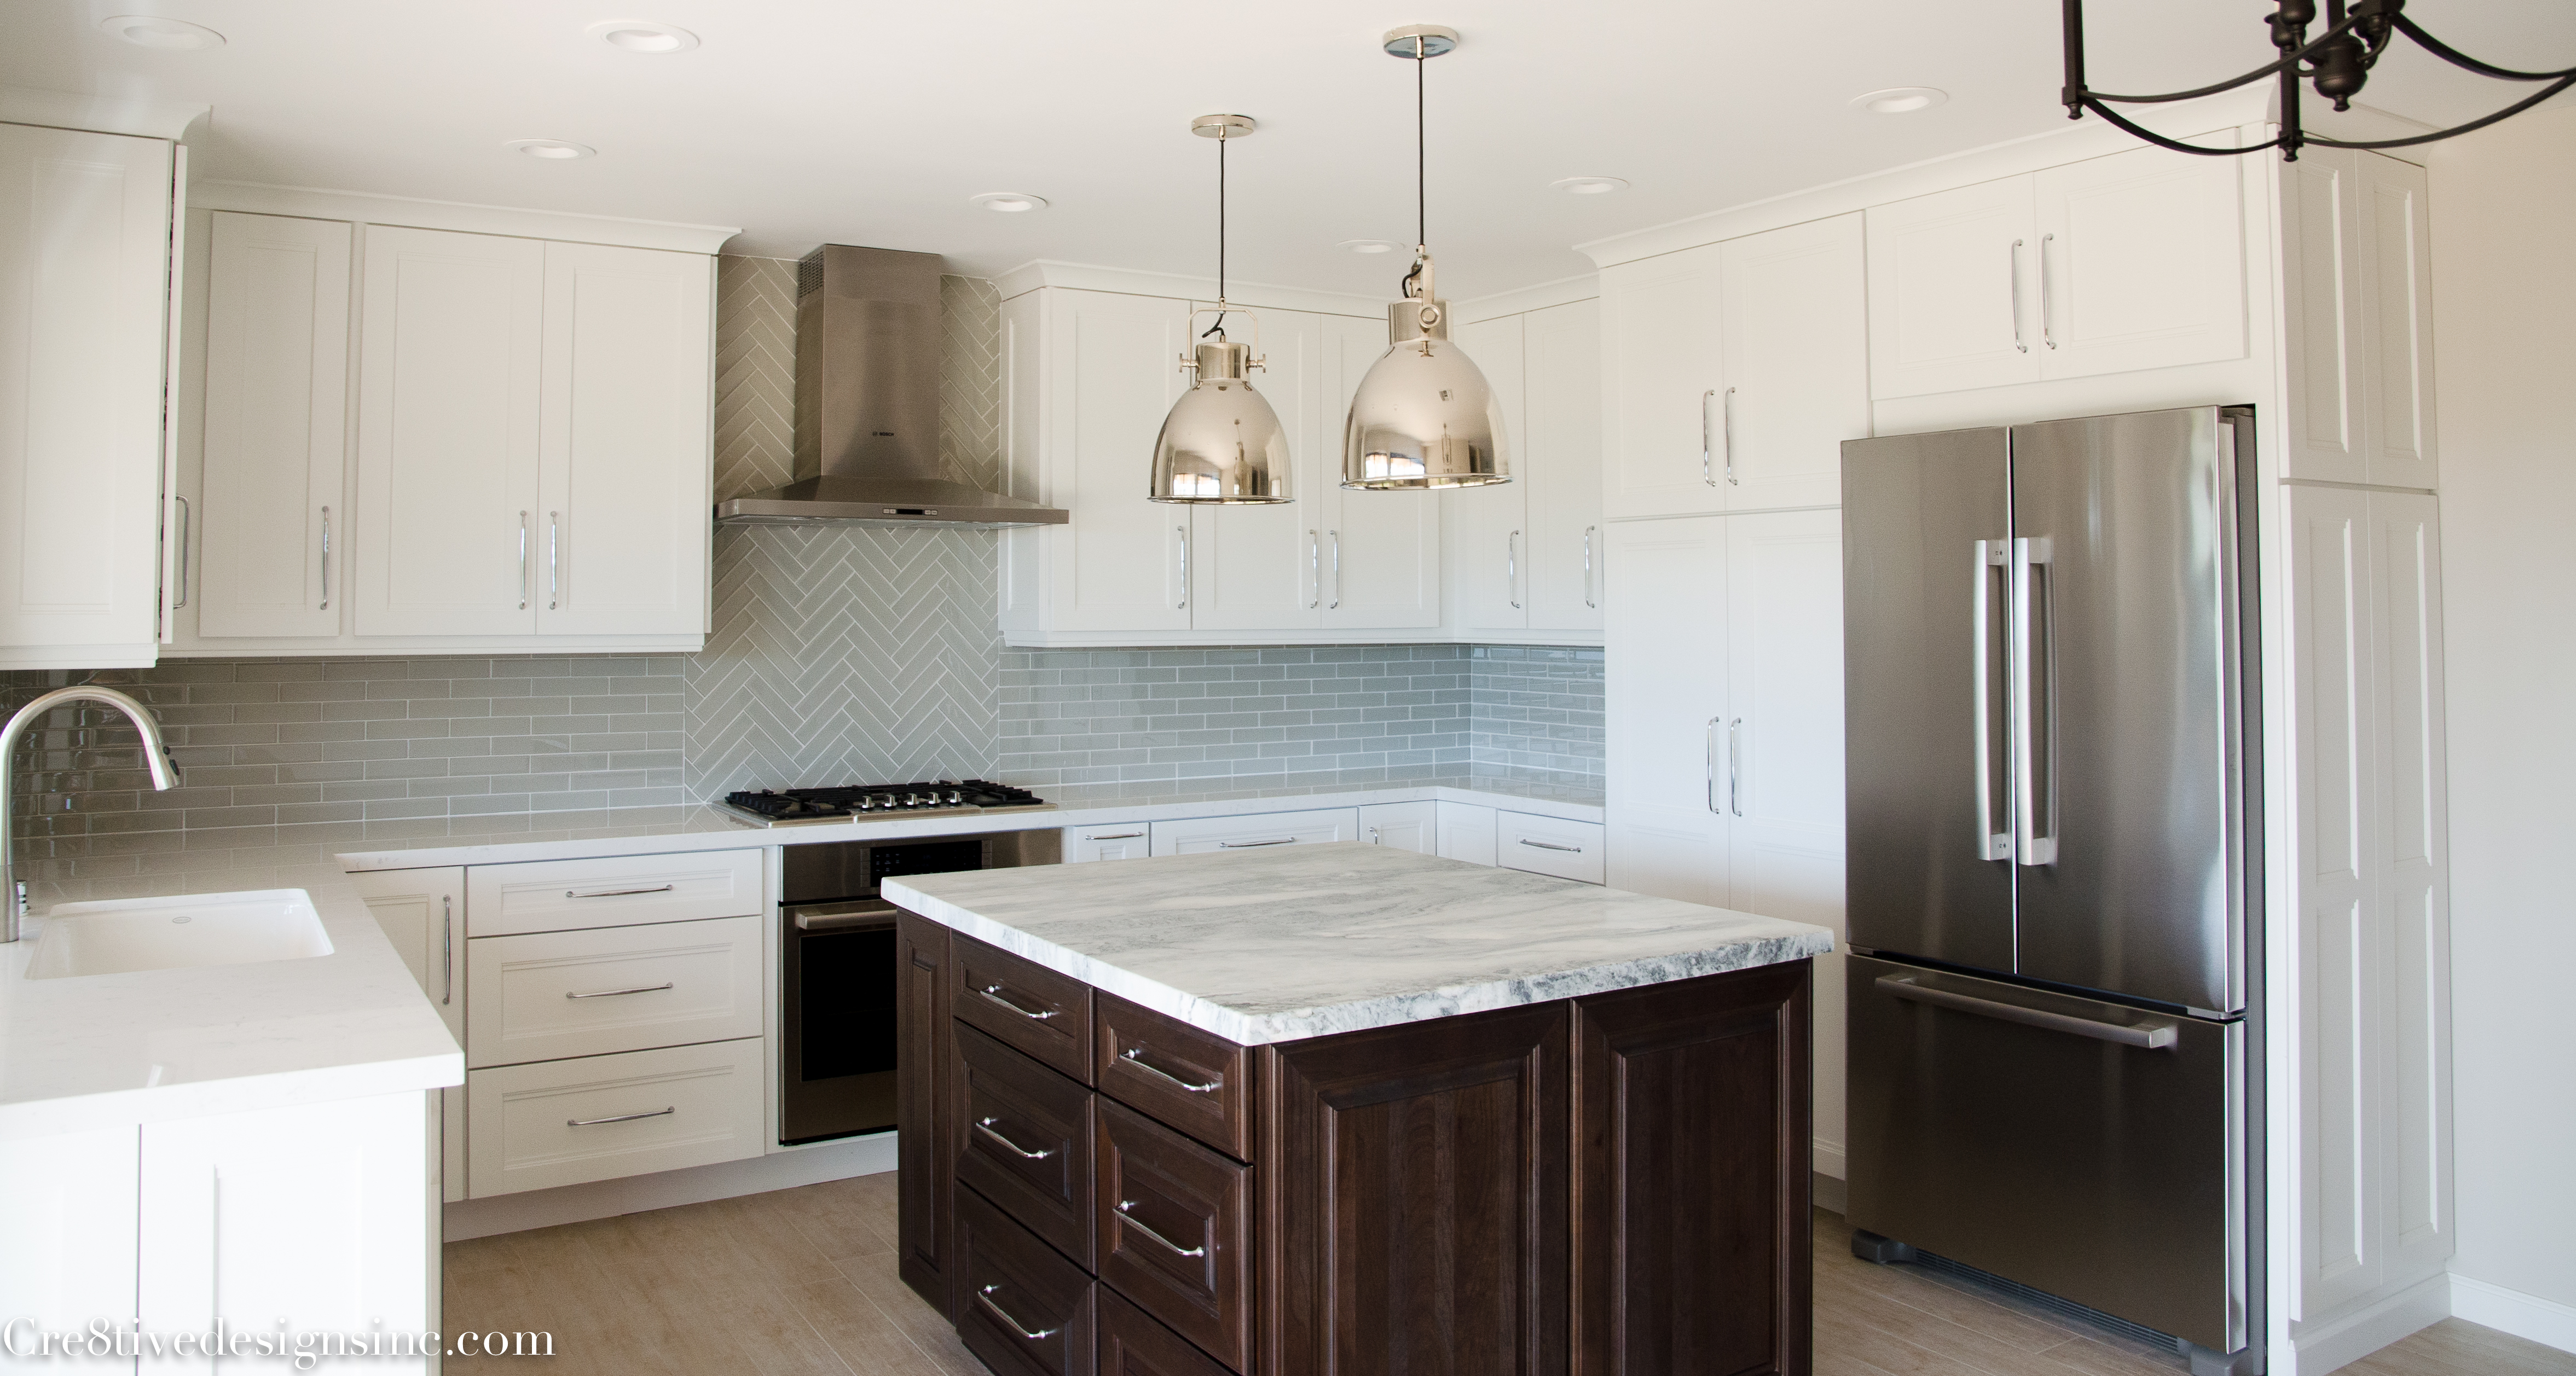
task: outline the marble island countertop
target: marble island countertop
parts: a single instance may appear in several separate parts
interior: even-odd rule
[[[1824,928],[1356,842],[887,879],[886,897],[931,920],[1239,1044],[1261,1044],[1535,1003],[1800,959],[1833,950],[1834,934]]]

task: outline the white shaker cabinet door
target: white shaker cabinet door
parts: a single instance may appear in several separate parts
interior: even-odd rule
[[[1720,246],[1723,275],[1721,294],[1725,385],[1719,399],[1720,465],[1727,507],[1739,511],[1839,504],[1840,443],[1871,434],[1866,286],[1862,216],[1855,213],[1728,241]]]
[[[352,873],[349,879],[460,1047],[465,1044],[467,1012],[465,878],[461,866]],[[438,1132],[442,1147],[443,1199],[450,1202],[466,1198],[466,1111],[462,1085],[437,1090],[440,1102]]]
[[[1320,342],[1320,318],[1304,312],[1264,311],[1257,315],[1237,312],[1225,317],[1229,336],[1239,342],[1254,342],[1267,365],[1251,374],[1252,389],[1269,404],[1284,429],[1291,459],[1290,503],[1252,505],[1165,506],[1161,511],[1188,515],[1192,525],[1190,626],[1197,630],[1311,629],[1319,621],[1322,532],[1316,515],[1318,496],[1336,471],[1323,462],[1317,389]],[[1139,489],[1153,441],[1149,436],[1133,460]],[[1212,313],[1197,317],[1203,330],[1217,318]]]
[[[533,633],[544,514],[538,503],[544,242],[498,236],[370,225],[364,243],[358,485],[359,523],[351,592],[359,635],[500,635]]]
[[[141,666],[156,662],[159,601],[165,302],[171,226],[173,145],[165,141],[0,123],[0,668]]]
[[[1599,631],[1603,624],[1601,605],[1602,529],[1600,319],[1597,301],[1580,301],[1529,313],[1525,318],[1525,449],[1530,459],[1510,486],[1525,490],[1527,571],[1521,583],[1529,628],[1561,631]]]
[[[194,604],[199,636],[335,636],[344,616],[337,588],[345,571],[353,517],[345,490],[352,226],[343,222],[216,211],[211,217],[202,490],[193,539],[199,551]]]
[[[2248,343],[2240,161],[2143,148],[2046,170],[2031,178],[2038,243],[2041,373],[2046,378],[2079,377],[2243,358]]]
[[[1358,839],[1373,844],[1427,854],[1437,854],[1436,835],[1437,802],[1421,801],[1362,805],[1358,810]]]
[[[711,470],[712,260],[708,255],[551,242],[544,247],[539,509],[543,526],[530,535],[536,551],[536,630],[545,635],[694,635],[705,631]]]
[[[1050,486],[1043,499],[1075,513],[1070,524],[1049,528],[1048,628],[1063,631],[1179,631],[1191,628],[1191,509],[1147,501],[1149,461],[1164,418],[1187,383],[1177,364],[1188,345],[1188,302],[1085,290],[1049,289],[1043,304],[1046,347],[1032,363],[1045,369],[1041,443]]]
[[[137,1271],[137,1182],[139,1130],[130,1125],[57,1135],[0,1139],[0,1177],[19,1186],[8,1207],[0,1210],[0,1296],[6,1296],[7,1313],[0,1323],[17,1325],[18,1353],[0,1342],[0,1372],[23,1373],[102,1370],[105,1365],[37,1355],[29,1332],[84,1333],[94,1320],[131,1319]]]
[[[2022,175],[1869,208],[1866,215],[1871,396],[1888,399],[2035,381],[2041,377],[2037,242],[2031,178]]]
[[[1605,516],[1616,518],[1722,511],[1726,505],[1716,464],[1717,407],[1725,386],[1720,341],[1721,246],[1709,245],[1605,270],[1600,301]]]
[[[1721,907],[1730,904],[1722,767],[1727,705],[1727,552],[1730,517],[1713,517],[1616,523],[1610,527],[1606,684],[1607,882],[1613,887]]]
[[[1532,587],[1530,504],[1533,476],[1544,460],[1527,423],[1526,315],[1516,314],[1454,327],[1453,338],[1486,376],[1503,407],[1514,481],[1456,490],[1442,498],[1452,505],[1454,547],[1450,554],[1459,625],[1468,631],[1517,631],[1531,625],[1528,608]]]
[[[1398,492],[1342,489],[1339,485],[1342,444],[1350,403],[1362,378],[1389,347],[1383,320],[1341,316],[1319,316],[1322,376],[1317,395],[1324,408],[1318,426],[1323,479],[1316,484],[1316,512],[1323,529],[1320,557],[1325,581],[1320,625],[1326,630],[1398,630],[1437,627],[1441,620],[1439,494],[1430,491]]]

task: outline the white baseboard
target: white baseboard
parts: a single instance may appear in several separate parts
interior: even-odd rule
[[[1820,1175],[1830,1176],[1838,1180],[1847,1180],[1848,1176],[1846,1153],[1842,1144],[1819,1138],[1813,1141],[1811,1152],[1811,1168]]]
[[[444,1204],[444,1240],[451,1242],[789,1188],[896,1169],[896,1134],[888,1132],[739,1161]]]
[[[2451,1275],[2451,1315],[2564,1351],[2576,1352],[2576,1307],[2456,1274]]]
[[[2302,1324],[2292,1338],[2296,1354],[2295,1376],[2330,1373],[2451,1315],[2451,1276],[2439,1273],[2338,1318]]]
[[[1818,1170],[1812,1175],[1811,1200],[1814,1206],[1838,1215],[1847,1214],[1848,1204],[1847,1182],[1842,1178]]]

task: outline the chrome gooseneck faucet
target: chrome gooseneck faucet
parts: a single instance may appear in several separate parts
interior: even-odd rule
[[[15,880],[13,821],[11,815],[14,753],[20,738],[54,708],[76,702],[95,702],[119,709],[133,724],[142,737],[146,762],[155,790],[168,790],[178,779],[159,728],[144,705],[131,696],[109,688],[78,686],[52,690],[32,700],[0,726],[0,944],[17,941],[27,905],[23,885]]]

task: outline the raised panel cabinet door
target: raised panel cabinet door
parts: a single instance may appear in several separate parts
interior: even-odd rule
[[[2286,443],[2281,468],[2291,478],[2354,482],[2369,481],[2365,444],[2365,396],[2358,157],[2349,150],[2315,148],[2282,167],[2277,200],[2281,224]]]
[[[2369,483],[2431,489],[2437,485],[2426,169],[2373,153],[2352,154],[2356,171],[2360,254],[2363,393],[2366,399],[2365,449]]]
[[[1504,411],[1513,482],[1454,490],[1441,498],[1452,506],[1454,548],[1450,552],[1453,593],[1459,625],[1468,630],[1520,630],[1530,626],[1528,607],[1533,590],[1532,539],[1529,528],[1531,476],[1542,462],[1529,429],[1525,345],[1526,315],[1517,314],[1455,327],[1452,336],[1492,384]]]
[[[369,225],[364,241],[359,402],[358,515],[350,591],[358,635],[506,635],[534,633],[544,530],[539,498],[540,386],[545,244],[532,239]]]
[[[1720,245],[1723,277],[1721,314],[1726,385],[1719,401],[1722,472],[1728,509],[1737,511],[1828,505],[1840,502],[1840,442],[1869,435],[1871,429],[1868,314],[1863,216],[1856,212],[1728,241]]]
[[[1041,438],[1048,486],[1043,498],[1074,513],[1070,524],[1046,531],[1051,550],[1046,624],[1050,629],[1072,631],[1176,631],[1191,628],[1190,508],[1147,501],[1148,473],[1153,444],[1173,403],[1188,384],[1177,363],[1188,346],[1188,301],[1051,287],[1045,290],[1044,423]]]
[[[352,226],[336,221],[218,212],[211,215],[203,449],[203,483],[193,540],[200,553],[192,598],[200,636],[330,636],[338,634],[345,606],[335,588],[345,570],[353,516],[345,493]]]
[[[1321,560],[1325,579],[1320,625],[1327,630],[1421,629],[1441,623],[1441,516],[1437,493],[1351,490],[1338,487],[1341,444],[1351,400],[1364,374],[1388,348],[1383,320],[1320,316],[1324,372],[1316,394],[1326,409],[1318,433],[1332,436],[1323,479],[1317,483],[1317,516],[1323,525]]]
[[[1139,1308],[1119,1296],[1115,1290],[1104,1287],[1097,1291],[1097,1319],[1099,1327],[1098,1368],[1102,1376],[1232,1376],[1228,1368],[1206,1355]]]
[[[156,661],[162,481],[164,310],[171,229],[173,144],[163,141],[0,123],[0,668],[142,666]]]
[[[1811,1238],[1808,1100],[1810,963],[1792,963],[1575,1000],[1572,1073],[1576,1153],[1572,1174],[1573,1367],[1578,1376],[1735,1376],[1739,1373],[1805,1374],[1811,1366]]]
[[[464,870],[460,867],[354,872],[349,879],[460,1047],[465,1039],[467,1002],[465,893]]]
[[[1098,1286],[1090,1275],[970,1189],[958,1191],[955,1239],[958,1272],[952,1317],[963,1345],[998,1376],[1090,1376],[1096,1367],[1095,1298]]]
[[[1323,1373],[1439,1373],[1522,1376],[1567,1371],[1568,1012],[1562,1003],[1499,1010],[1285,1044],[1270,1049],[1258,1150],[1264,1323],[1258,1369],[1266,1376],[1319,1376]]]
[[[950,981],[946,965],[950,957],[950,930],[908,912],[897,912],[898,1275],[908,1287],[943,1313],[949,1312],[947,1269],[953,1195],[953,1160],[945,1146],[949,1139]]]
[[[1729,902],[1726,814],[1721,772],[1727,719],[1727,548],[1730,517],[1616,523],[1610,527],[1612,595],[1608,610],[1605,686],[1607,881],[1612,887],[1721,907]]]
[[[711,499],[712,263],[708,255],[581,244],[545,244],[539,502],[542,520],[536,628],[546,635],[699,635],[706,632]]]
[[[1093,1154],[1096,1097],[1083,1084],[1058,1074],[972,1027],[953,1028],[950,1093],[956,1106],[949,1139],[941,1148],[953,1159],[956,1184],[994,1203],[1087,1270],[1094,1268]]]
[[[1228,314],[1228,334],[1238,341],[1253,343],[1266,366],[1251,373],[1252,389],[1270,405],[1286,432],[1291,464],[1289,503],[1254,505],[1165,506],[1162,511],[1189,514],[1191,525],[1191,628],[1199,630],[1311,629],[1320,620],[1322,537],[1315,498],[1336,471],[1324,462],[1325,442],[1318,427],[1319,317],[1299,311]],[[1202,330],[1217,318],[1212,313],[1198,317]],[[1150,438],[1139,462],[1152,451]]]
[[[1720,258],[1717,246],[1706,246],[1604,270],[1600,297],[1603,514],[1610,519],[1723,511],[1725,500],[1716,466],[1716,407],[1725,386],[1720,335]]]
[[[1095,1214],[1098,1240],[1097,1272],[1104,1283],[1143,1306],[1149,1313],[1237,1370],[1251,1370],[1254,1338],[1252,1171],[1117,1103],[1103,1101],[1097,1121]]]
[[[2153,147],[2046,170],[2033,177],[2040,267],[2041,376],[2048,378],[2080,377],[2242,358],[2246,353],[2245,243],[2239,159],[2190,156]]]
[[[2034,381],[2041,377],[2037,242],[2031,177],[2021,175],[1870,208],[1866,213],[1870,394],[1880,400]]]
[[[1523,453],[1530,457],[1509,486],[1525,489],[1528,570],[1522,585],[1530,629],[1598,632],[1603,626],[1602,430],[1599,302],[1586,300],[1532,312],[1525,318],[1526,393]]]

